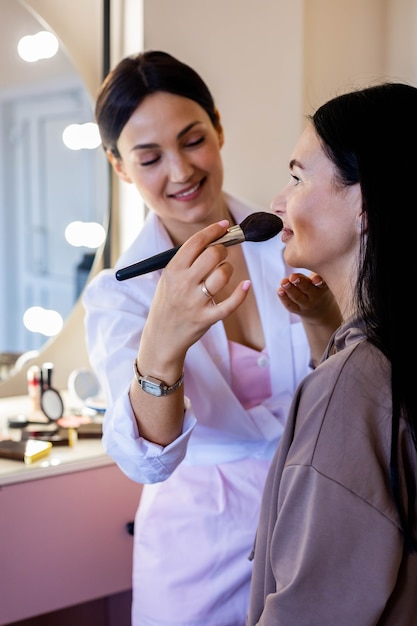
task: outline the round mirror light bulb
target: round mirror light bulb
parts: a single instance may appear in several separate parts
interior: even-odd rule
[[[65,240],[71,245],[75,247],[82,247],[82,246],[94,249],[99,247],[104,243],[106,236],[106,232],[103,226],[96,222],[87,222],[76,221],[69,223],[65,230]]]
[[[71,150],[94,149],[101,145],[101,139],[97,124],[92,122],[88,122],[83,124],[70,124],[64,129],[62,137],[64,145]]]
[[[23,321],[25,328],[31,332],[37,332],[49,337],[57,335],[61,330],[63,326],[63,318],[57,311],[49,310],[39,306],[33,306],[26,310],[23,316]]]
[[[59,48],[59,43],[57,37],[52,33],[48,31],[41,31],[37,33],[38,34],[25,36],[19,40],[17,48],[19,56],[24,60],[31,63],[39,60],[53,57],[57,52]]]

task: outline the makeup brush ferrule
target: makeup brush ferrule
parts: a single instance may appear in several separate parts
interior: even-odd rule
[[[230,227],[225,235],[209,244],[209,246],[220,244],[227,246],[225,247],[234,245],[239,244],[245,241],[245,236],[243,231],[240,225],[236,225],[231,227]]]

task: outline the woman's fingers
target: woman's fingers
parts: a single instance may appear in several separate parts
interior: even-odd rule
[[[207,253],[209,259],[211,258],[220,260],[224,259],[227,253],[224,246],[210,246],[210,244],[224,235],[227,231],[229,223],[227,220],[222,220],[199,231],[193,235],[181,246],[176,254],[167,266],[178,268],[190,267],[193,263],[198,262],[202,253]]]
[[[185,242],[162,272],[149,313],[146,326],[156,334],[154,341],[165,352],[182,352],[198,340],[210,326],[226,317],[236,309],[245,299],[250,285],[250,281],[242,281],[229,296],[220,301],[216,296],[229,282],[233,272],[233,266],[225,260],[227,256],[227,249],[224,245],[210,246],[208,245],[223,235],[227,229],[229,223],[225,220],[209,226],[196,233]]]
[[[322,301],[323,293],[327,288],[321,277],[316,274],[311,274],[309,277],[301,273],[293,273],[287,278],[282,279],[280,288],[278,290],[278,294],[281,300],[288,310],[301,314],[307,314],[315,310],[318,305]]]
[[[323,323],[327,320],[332,320],[336,328],[340,322],[341,314],[333,294],[319,275],[312,273],[308,276],[301,273],[293,273],[289,277],[282,280],[281,285],[278,290],[278,295],[281,301],[288,311],[299,314],[306,320],[312,320],[318,323]]]

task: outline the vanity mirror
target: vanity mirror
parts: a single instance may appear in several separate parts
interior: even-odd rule
[[[70,225],[78,224],[78,234],[82,235],[93,223],[106,227],[109,198],[109,168],[100,144],[90,149],[70,149],[63,143],[63,132],[70,125],[82,125],[94,121],[92,98],[62,45],[54,57],[30,63],[18,57],[17,45],[21,37],[35,34],[49,27],[21,0],[0,0],[0,226],[0,259],[2,267],[0,287],[0,380],[4,380],[15,358],[24,352],[40,350],[55,332],[51,325],[54,319],[65,321],[75,306],[94,260],[97,248],[87,246],[85,241],[73,246],[65,237]],[[40,332],[40,326],[35,326],[33,332],[24,325],[24,315],[29,310],[48,316],[46,332]]]

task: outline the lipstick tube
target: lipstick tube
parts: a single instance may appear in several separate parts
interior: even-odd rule
[[[28,394],[31,399],[32,403],[32,408],[33,412],[40,411],[41,385],[41,369],[35,365],[28,368],[27,373],[27,378]]]

